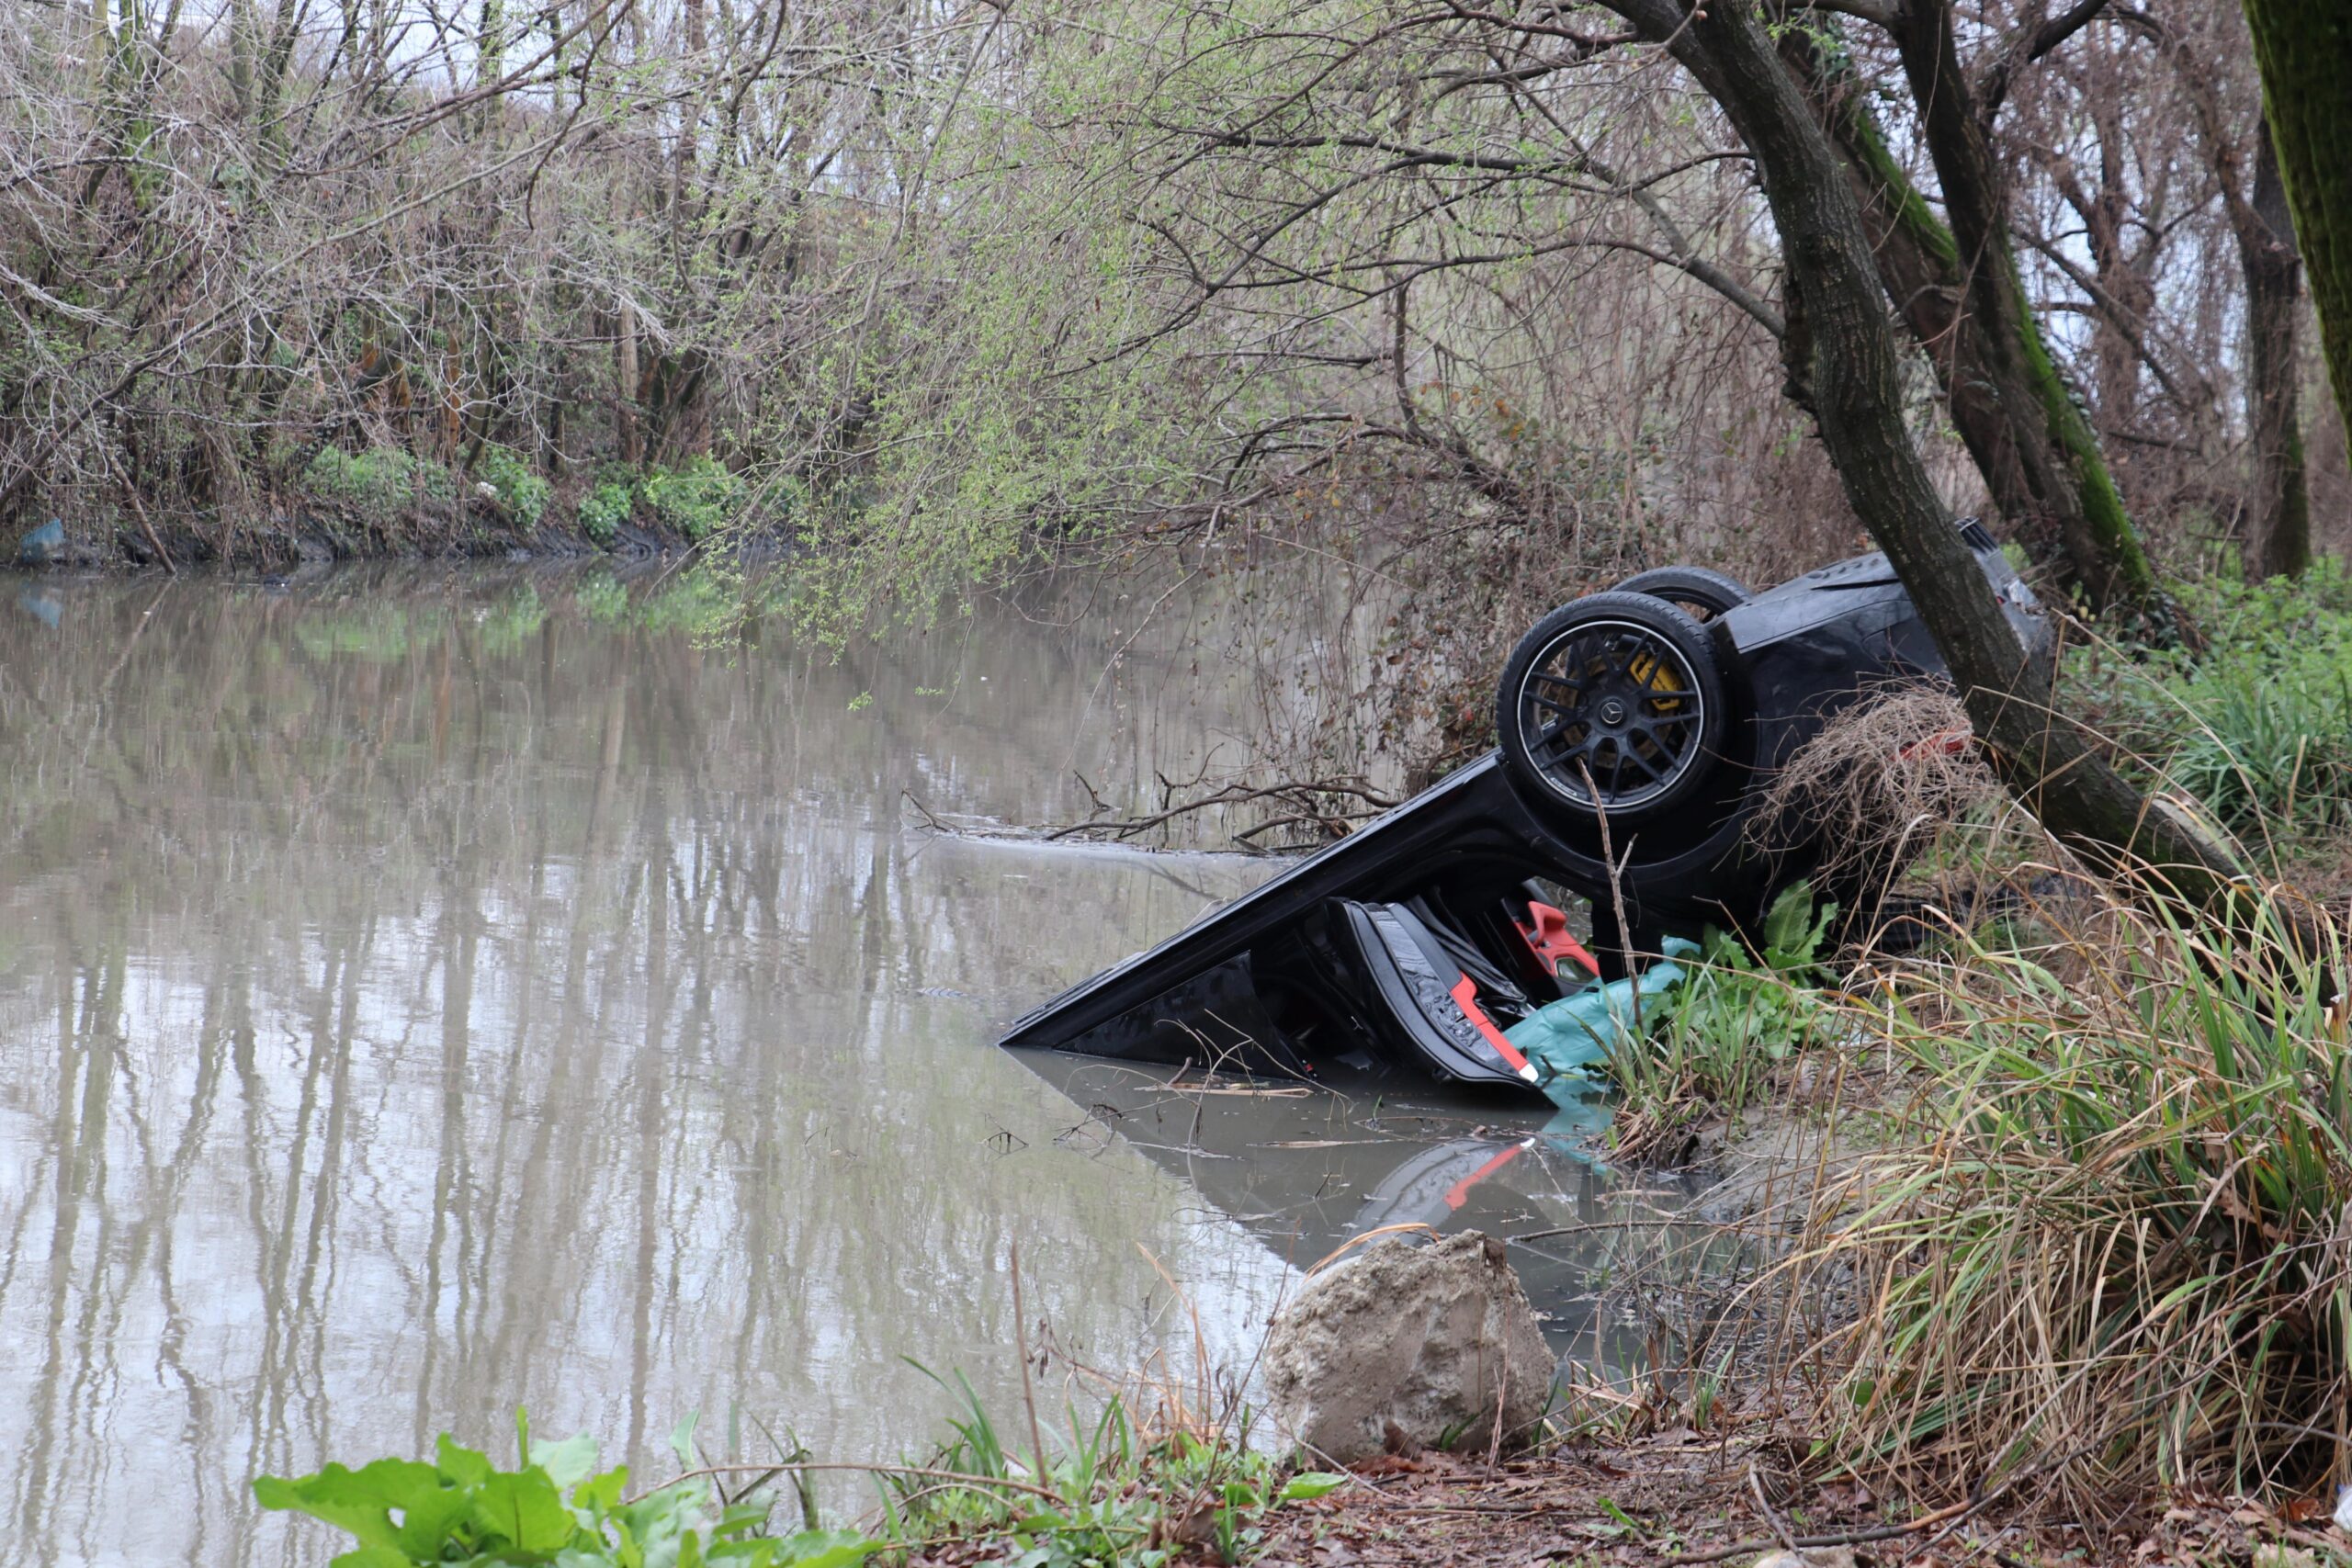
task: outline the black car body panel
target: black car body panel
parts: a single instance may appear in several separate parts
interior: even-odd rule
[[[1707,623],[1739,716],[1724,739],[1718,785],[1700,806],[1618,836],[1611,847],[1624,868],[1615,897],[1597,824],[1581,821],[1491,752],[1153,948],[1083,982],[1012,1024],[1001,1043],[1139,1060],[1226,1066],[1297,1075],[1335,1059],[1408,1066],[1443,1078],[1518,1086],[1523,1078],[1477,1021],[1502,1028],[1583,981],[1550,976],[1514,934],[1506,909],[1523,907],[1544,882],[1592,902],[1600,918],[1622,897],[1629,928],[1614,945],[1653,951],[1658,936],[1711,923],[1747,929],[1780,887],[1814,869],[1818,845],[1758,846],[1750,830],[1758,787],[1838,709],[1876,683],[1943,672],[1933,642],[1883,555],[1841,561],[1761,593]],[[1981,526],[1965,530],[1981,565],[2022,633],[2046,637],[2031,596]],[[1441,1003],[1468,975],[1477,1001],[1450,1018]],[[1427,961],[1417,966],[1397,957],[1417,949]],[[1408,908],[1402,923],[1383,907]]]

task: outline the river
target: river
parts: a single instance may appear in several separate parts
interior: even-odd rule
[[[971,841],[924,829],[906,804],[1016,823],[1070,818],[1085,805],[1073,773],[1116,796],[1182,773],[1235,729],[1243,687],[1182,626],[1080,631],[1002,608],[834,658],[769,626],[716,644],[692,629],[707,592],[681,575],[409,569],[288,586],[211,580],[0,581],[0,1389],[6,1509],[20,1562],[220,1564],[322,1562],[329,1533],[254,1507],[251,1478],[427,1449],[442,1429],[504,1451],[520,1406],[542,1434],[586,1430],[650,1476],[689,1413],[712,1455],[765,1456],[787,1432],[825,1460],[888,1459],[922,1450],[954,1404],[927,1371],[964,1372],[1000,1412],[1019,1389],[1009,1257],[1021,1248],[1028,1323],[1094,1363],[1246,1366],[1268,1313],[1302,1267],[1363,1225],[1407,1219],[1520,1229],[1588,1222],[1610,1201],[1606,1179],[1537,1112],[1437,1097],[1188,1096],[1101,1065],[1024,1061],[991,1044],[1003,1021],[1266,875],[1262,860]],[[1563,1306],[1554,1332],[1573,1346],[1587,1325]]]

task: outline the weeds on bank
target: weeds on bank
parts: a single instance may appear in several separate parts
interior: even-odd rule
[[[1909,1102],[1876,1108],[1891,1137],[1814,1195],[1806,1228],[1757,1300],[1793,1303],[1781,1348],[1819,1393],[1816,1459],[1928,1502],[1993,1495],[2096,1516],[2166,1486],[2323,1498],[2352,1474],[2352,1066],[2346,1063],[2347,953],[2321,913],[2289,891],[2248,886],[2227,923],[2176,914],[2128,886],[2104,895],[2070,874],[2036,879],[2008,819],[1997,851],[1976,827],[1945,832],[1932,850],[1991,886],[2001,922],[1961,931],[1886,970],[1868,999],[1823,995],[1811,1032],[1864,1043]],[[2198,608],[2212,645],[2196,656],[2078,649],[2076,710],[2109,728],[2154,785],[2179,790],[2277,862],[2312,866],[2342,849],[2352,818],[2352,582],[2331,566],[2305,583],[2215,589]],[[1662,1038],[1660,1072],[1698,1077]]]
[[[1670,1160],[1683,1153],[1699,1124],[1711,1117],[1736,1115],[1770,1096],[1782,1064],[1815,1039],[1827,1012],[1821,987],[1830,978],[1822,959],[1838,907],[1815,902],[1809,886],[1800,881],[1782,892],[1769,909],[1753,950],[1736,935],[1710,927],[1682,984],[1654,1003],[1658,1014],[1649,1030],[1616,1039],[1607,1056],[1607,1070],[1621,1094],[1611,1128],[1616,1152],[1628,1160]]]
[[[2337,562],[2323,559],[2301,581],[2246,584],[2217,580],[2179,585],[2185,604],[2209,639],[2202,651],[2088,646],[2071,654],[2069,705],[2079,707],[2138,762],[2154,784],[2178,789],[2199,801],[2225,827],[2267,840],[2280,860],[2296,860],[2309,833],[2352,828],[2352,576]]]
[[[728,1498],[706,1479],[684,1479],[632,1497],[626,1466],[597,1472],[598,1446],[585,1435],[553,1443],[532,1439],[526,1420],[517,1416],[517,1465],[510,1471],[443,1434],[432,1462],[379,1458],[354,1472],[335,1463],[300,1479],[262,1477],[254,1482],[255,1497],[265,1509],[300,1511],[345,1531],[359,1544],[333,1559],[333,1568],[412,1568],[420,1564],[548,1562],[569,1568],[695,1568],[706,1562],[746,1568],[854,1568],[886,1544],[857,1533],[808,1529],[781,1537],[765,1534],[769,1508]],[[673,1438],[682,1464],[692,1465],[688,1424]]]
[[[1928,1495],[2024,1485],[2088,1511],[2166,1483],[2250,1493],[2344,1479],[2352,1377],[2352,1065],[2346,1058],[2345,951],[2304,952],[2287,895],[2249,893],[2238,936],[2113,902],[2049,926],[2047,946],[2002,953],[1965,941],[1946,964],[1914,968],[1878,1013],[1849,1012],[1925,1082],[1902,1138],[1824,1195],[1792,1269],[1812,1298],[1843,1297],[1848,1327],[1814,1351],[1813,1367],[1827,1371],[1824,1450],[1846,1466]]]
[[[1012,1568],[1155,1568],[1188,1556],[1232,1565],[1245,1561],[1261,1540],[1262,1514],[1283,1503],[1318,1498],[1346,1483],[1342,1475],[1319,1472],[1291,1473],[1274,1458],[1251,1448],[1246,1415],[1235,1429],[1204,1433],[1181,1423],[1156,1432],[1139,1427],[1124,1399],[1114,1396],[1091,1426],[1070,1412],[1067,1438],[1050,1454],[1018,1457],[1007,1446],[967,1382],[956,1379],[964,1414],[949,1422],[954,1436],[925,1469],[975,1478],[944,1483],[923,1473],[882,1474],[884,1533],[896,1548],[911,1552],[951,1541],[987,1546]]]
[[[693,1450],[691,1420],[672,1439],[683,1475],[641,1495],[632,1495],[627,1467],[597,1472],[597,1445],[584,1435],[556,1443],[535,1440],[518,1417],[517,1464],[510,1471],[443,1435],[431,1463],[385,1457],[354,1471],[334,1463],[305,1478],[261,1477],[254,1489],[264,1508],[306,1513],[350,1534],[358,1544],[333,1560],[334,1568],[416,1568],[428,1563],[549,1562],[564,1568],[695,1568],[704,1562],[750,1568],[842,1568],[979,1553],[1010,1568],[1158,1568],[1181,1559],[1238,1565],[1256,1550],[1268,1509],[1323,1495],[1346,1483],[1340,1474],[1297,1472],[1248,1444],[1248,1427],[1204,1434],[1181,1424],[1157,1433],[1140,1426],[1115,1394],[1091,1426],[1071,1414],[1068,1436],[1052,1452],[1015,1455],[966,1382],[950,1383],[964,1404],[948,1441],[922,1465],[813,1465],[797,1453],[767,1464],[704,1465]],[[857,1529],[824,1529],[811,1491],[800,1487],[793,1512],[801,1529],[775,1532],[769,1483],[821,1470],[870,1472],[880,1505]]]

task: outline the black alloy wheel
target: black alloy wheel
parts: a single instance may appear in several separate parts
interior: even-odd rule
[[[1600,817],[1629,823],[1657,818],[1704,795],[1715,769],[1725,719],[1725,684],[1707,633],[1683,609],[1645,592],[1611,592],[1589,595],[1553,611],[1524,637],[1507,663],[1498,694],[1498,731],[1506,763],[1521,777],[1588,820]]]
[[[1616,585],[1613,592],[1645,593],[1681,607],[1696,621],[1710,621],[1749,601],[1752,595],[1736,579],[1708,569],[1678,565],[1652,569],[1634,574]]]

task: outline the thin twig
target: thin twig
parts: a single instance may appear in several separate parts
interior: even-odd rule
[[[1588,767],[1579,760],[1578,770],[1594,802],[1617,930],[1619,950],[1629,978],[1636,979],[1631,989],[1632,1028],[1636,1039],[1641,1035],[1641,991],[1634,970],[1632,931],[1623,897],[1621,868],[1614,856],[1607,811]]]
[[[1830,1534],[1791,1538],[1786,1543],[1792,1551],[1838,1546],[1857,1545],[1911,1535],[1947,1522],[1967,1517],[1991,1500],[1989,1496],[1976,1502],[1951,1506],[1904,1524]],[[1666,1561],[1677,1564],[1695,1564],[1720,1561],[1748,1552],[1768,1550],[1779,1543],[1773,1537],[1745,1540],[1703,1552],[1670,1555]]]
[[[178,569],[160,538],[140,494],[136,483],[121,463],[109,443],[104,447],[107,463],[115,470],[150,546],[153,548],[169,575],[178,576]]]
[[[1748,1461],[1747,1478],[1749,1490],[1766,1524],[1787,1550],[1797,1553],[1799,1548],[1787,1524],[1771,1506],[1763,1490],[1758,1467],[1752,1458]]]
[[[684,1482],[716,1475],[747,1473],[796,1473],[834,1472],[914,1476],[975,1487],[999,1487],[1053,1501],[1061,1499],[1048,1488],[1007,1478],[978,1475],[928,1467],[847,1461],[752,1464],[749,1463],[711,1465],[688,1470],[626,1501],[634,1503]]]
[[[1025,1320],[1022,1292],[1020,1251],[1017,1237],[1011,1242],[1012,1292],[1015,1320],[1016,1348],[1021,1359],[1023,1392],[1033,1448],[1033,1475],[1042,1478],[1046,1472],[1044,1447],[1035,1405],[1031,1368],[1025,1342]]]

